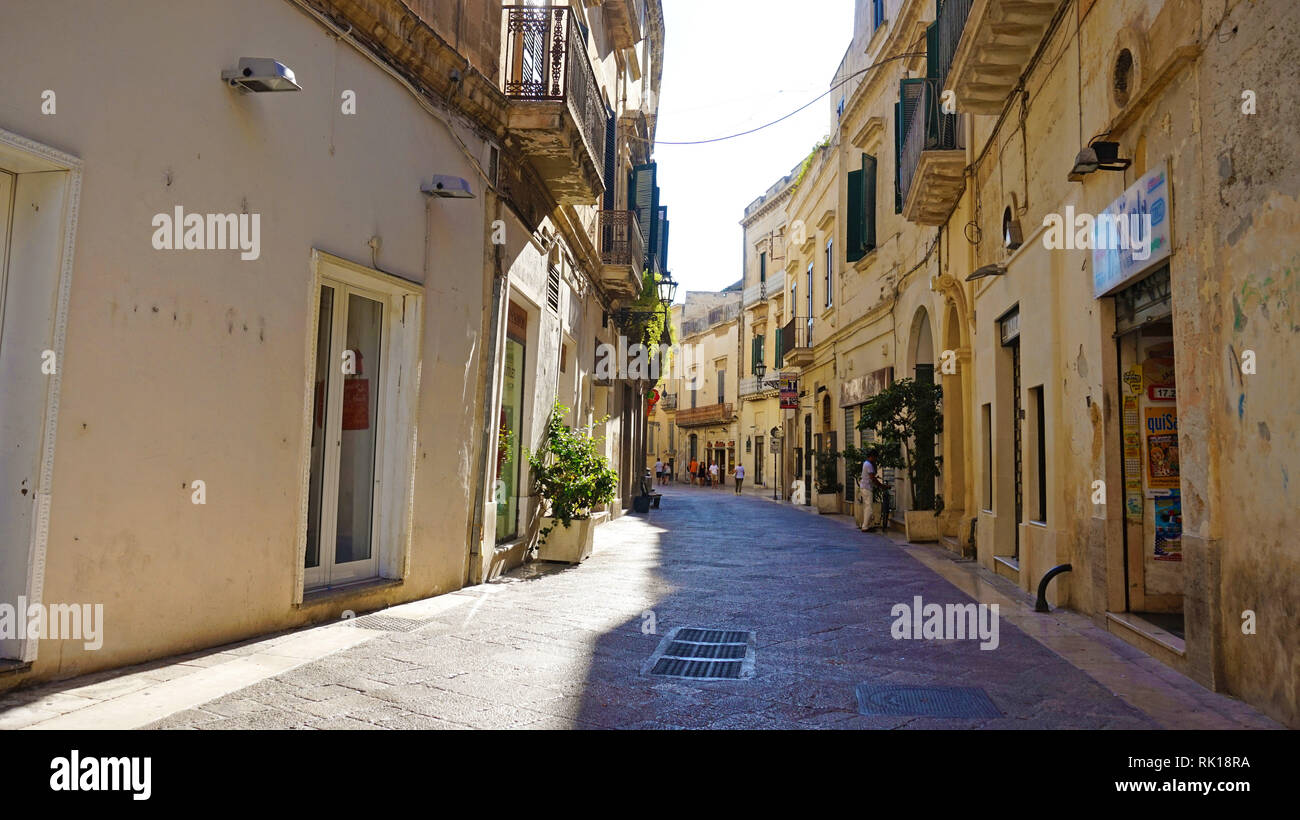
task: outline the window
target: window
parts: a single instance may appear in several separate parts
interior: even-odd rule
[[[717,369],[717,403],[721,404],[725,403],[725,379],[726,373],[725,369]]]
[[[825,250],[825,306],[829,308],[833,303],[833,239],[828,239]]]
[[[766,279],[767,256],[767,252],[760,252],[760,264],[759,268],[760,278],[760,284],[765,283]]]
[[[1035,446],[1034,468],[1036,473],[1036,495],[1034,508],[1035,512],[1034,520],[1043,523],[1047,522],[1046,440],[1044,398],[1044,390],[1043,385],[1029,389],[1030,410],[1033,414],[1032,421],[1035,428],[1032,440]]]
[[[558,313],[560,306],[560,284],[561,278],[559,268],[554,266],[549,269],[546,293],[548,308],[554,313]]]
[[[981,426],[984,445],[983,462],[983,510],[991,512],[993,508],[993,437],[991,403],[987,403],[982,406],[982,413]]]
[[[884,0],[872,0],[873,24],[872,28],[873,32],[883,24],[884,20]]]
[[[806,336],[804,340],[804,346],[808,347],[812,346],[811,334],[813,310],[813,277],[814,265],[811,261],[808,265],[806,273],[806,321],[807,329]]]
[[[756,374],[758,364],[765,362],[765,336],[761,334],[757,334],[752,338],[751,361],[751,374]]]

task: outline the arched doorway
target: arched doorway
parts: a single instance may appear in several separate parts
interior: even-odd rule
[[[956,304],[949,301],[944,312],[943,333],[944,350],[941,356],[940,377],[943,390],[943,430],[941,439],[944,458],[942,481],[945,509],[944,522],[945,534],[956,535],[959,542],[966,546],[962,525],[968,513],[973,514],[975,499],[967,497],[967,438],[965,408],[971,362],[969,349],[962,343],[960,314]]]
[[[933,335],[931,331],[930,317],[925,307],[919,307],[913,319],[909,337],[911,341],[909,358],[911,364],[912,378],[919,383],[933,384],[935,379]],[[935,508],[936,494],[936,483],[933,476],[927,476],[898,500],[900,508],[905,501],[910,506],[915,496],[915,510],[931,510]],[[916,440],[913,445],[914,458],[919,461],[943,455],[937,448],[935,439],[926,440]]]

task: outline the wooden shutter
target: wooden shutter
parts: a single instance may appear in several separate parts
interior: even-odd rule
[[[657,256],[658,271],[661,273],[666,273],[668,269],[667,263],[668,241],[669,225],[666,206],[660,206],[658,209],[658,233]]]
[[[863,154],[862,161],[862,191],[861,195],[862,203],[861,246],[864,255],[876,248],[876,222],[877,218],[876,205],[876,185],[877,163],[876,158],[871,155]]]
[[[659,240],[658,225],[658,206],[659,190],[657,184],[657,164],[652,162],[634,167],[633,172],[635,182],[634,189],[633,210],[635,210],[642,235],[645,240],[646,256],[646,266],[649,267]]]
[[[847,194],[846,258],[847,262],[856,262],[864,256],[862,227],[863,223],[863,170],[850,171],[847,176],[848,189]]]
[[[612,210],[616,209],[615,186],[615,175],[617,167],[616,152],[617,145],[616,130],[616,118],[610,115],[606,124],[604,162],[605,168],[604,179],[605,191],[603,199],[603,206],[605,210]]]

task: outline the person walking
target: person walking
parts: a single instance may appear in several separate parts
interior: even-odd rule
[[[709,470],[710,486],[718,486],[719,470],[716,461],[710,464]]]
[[[745,469],[743,464],[738,463],[734,470],[735,495],[736,494],[740,496],[745,475]]]
[[[654,465],[654,471],[655,483],[661,485],[663,482],[663,477],[664,465],[661,457],[658,457]]]
[[[694,486],[697,482],[700,464],[695,458],[692,458],[688,466],[688,476],[690,485]]]

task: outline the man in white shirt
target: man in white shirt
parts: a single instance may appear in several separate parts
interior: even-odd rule
[[[876,478],[876,467],[868,457],[863,463],[859,484],[863,508],[862,522],[860,526],[861,531],[869,531],[872,527],[874,508],[873,503],[874,489]]]
[[[658,457],[654,465],[656,484],[663,484],[663,472],[664,466],[661,458]]]
[[[735,494],[741,494],[741,490],[745,474],[745,469],[743,464],[738,463],[735,467],[734,470]]]
[[[719,469],[717,463],[713,461],[709,468],[710,482],[712,486],[719,486]]]

